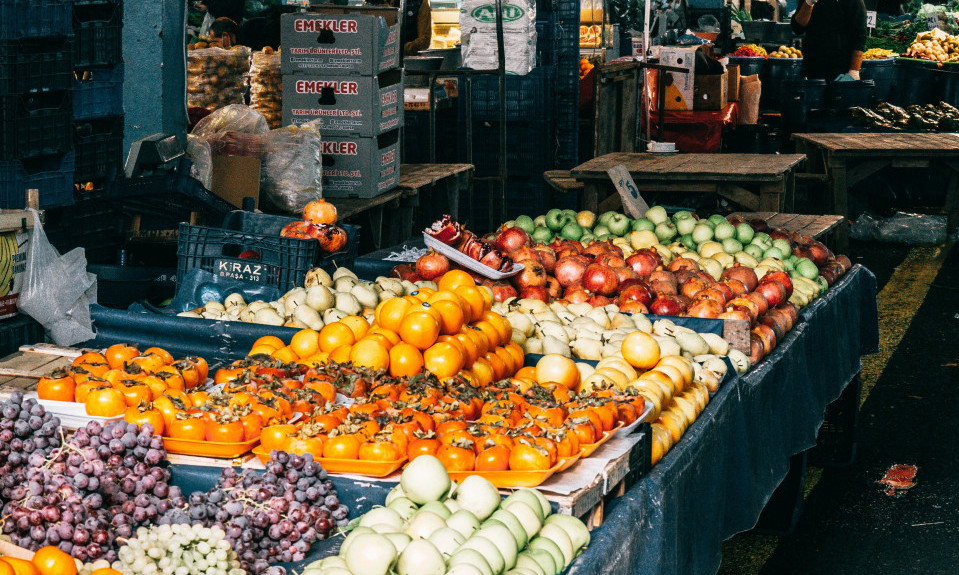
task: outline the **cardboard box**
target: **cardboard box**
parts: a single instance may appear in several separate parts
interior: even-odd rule
[[[724,71],[722,74],[704,75],[697,75],[694,86],[694,110],[711,111],[720,110],[727,105],[727,93],[728,73]]]
[[[26,258],[32,236],[32,231],[28,230],[24,232],[7,232],[0,235],[0,318],[6,318],[14,316],[18,313],[17,303],[23,284],[26,267]]]
[[[728,75],[727,82],[727,98],[728,102],[735,102],[739,100],[740,68],[738,64],[730,64],[725,67]]]
[[[401,127],[403,118],[403,70],[392,70],[376,76],[311,76],[296,74],[283,76],[283,125],[300,124],[317,119],[321,135],[349,135],[372,137]]]
[[[669,47],[663,46],[660,51],[660,64],[687,69],[689,73],[673,72],[667,72],[663,73],[665,96],[665,110],[693,110],[695,75],[694,71],[696,47]]]
[[[320,8],[314,12],[286,14],[281,16],[281,74],[341,75],[348,74],[374,75],[399,67],[400,29],[398,11],[394,8],[334,8]]]
[[[211,191],[237,208],[241,208],[244,197],[250,197],[254,198],[255,205],[258,206],[261,162],[258,157],[242,156],[214,155],[212,159],[212,178]]]
[[[393,189],[398,184],[400,176],[400,152],[399,131],[395,130],[375,137],[369,138],[346,136],[332,136],[324,137],[321,146],[323,158],[323,196],[331,198],[357,198],[366,199],[374,197]]]

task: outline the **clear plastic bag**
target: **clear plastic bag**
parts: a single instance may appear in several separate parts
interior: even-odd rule
[[[945,242],[947,237],[946,228],[948,219],[944,216],[898,212],[889,218],[881,218],[865,211],[851,226],[850,237],[856,240],[911,244],[937,244]]]
[[[280,52],[269,51],[253,52],[253,64],[250,70],[250,106],[264,116],[270,128],[275,129],[282,125],[282,77],[280,69]]]
[[[190,176],[202,183],[204,187],[208,190],[212,188],[212,154],[210,145],[206,140],[188,133],[186,153],[192,163],[190,172]]]
[[[33,209],[34,226],[27,256],[23,288],[17,303],[19,309],[36,320],[48,330],[55,344],[68,346],[95,338],[89,307],[91,303],[96,303],[96,276],[87,272],[85,254],[83,248],[77,248],[63,255],[59,254],[46,237],[38,213]]]
[[[300,126],[290,126],[268,132],[262,136],[262,155],[260,193],[261,201],[274,210],[280,212],[299,216],[308,202],[322,198],[322,163],[320,134],[314,121]]]
[[[201,107],[213,110],[233,104],[242,104],[244,100],[244,92],[246,79],[249,72],[251,52],[249,48],[242,46],[236,46],[230,49],[214,48],[187,50],[187,99],[189,107]]]
[[[215,155],[254,156],[259,156],[261,152],[260,143],[260,135],[270,131],[266,120],[259,112],[248,106],[240,104],[233,104],[215,111],[199,121],[198,121],[191,134],[207,141],[211,148],[211,153]]]

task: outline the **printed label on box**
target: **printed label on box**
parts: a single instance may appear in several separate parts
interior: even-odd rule
[[[218,276],[238,280],[259,283],[264,283],[270,270],[267,265],[246,259],[225,259],[219,258],[214,260],[214,274]]]
[[[26,259],[31,233],[13,232],[0,234],[0,318],[12,317],[18,313],[17,305],[24,278],[24,273],[26,269]]]
[[[399,181],[399,132],[395,130],[373,138],[330,136],[323,140],[321,147],[323,158],[323,187],[324,197],[346,197],[369,198],[374,197],[395,187]]]
[[[358,9],[343,13],[328,13],[284,14],[281,18],[281,70],[284,75],[296,73],[321,74],[353,74],[372,75],[396,68],[399,63],[399,33],[398,14],[396,10],[374,9]]]
[[[322,135],[352,135],[372,137],[402,126],[403,111],[399,103],[403,101],[402,70],[393,70],[377,76],[308,76],[295,74],[284,76],[283,125],[295,125],[317,120],[319,130]]]

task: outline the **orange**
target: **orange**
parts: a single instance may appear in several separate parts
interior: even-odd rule
[[[658,366],[662,366],[669,365],[679,370],[683,376],[685,388],[693,381],[694,373],[690,361],[684,357],[680,356],[665,356],[660,359]]]
[[[399,335],[395,331],[384,328],[377,326],[373,326],[370,330],[367,335],[372,334],[379,334],[383,336],[393,345],[397,344],[401,341]]]
[[[254,345],[250,350],[248,354],[249,356],[256,355],[270,355],[279,348],[275,348],[271,346],[263,345]]]
[[[446,379],[455,375],[463,366],[464,356],[453,344],[446,342],[438,342],[427,349],[423,354],[424,364],[425,368],[442,380]]]
[[[463,347],[467,364],[472,364],[479,356],[478,348],[476,342],[467,334],[462,331],[453,336]]]
[[[431,304],[432,309],[437,311],[440,315],[441,333],[444,335],[450,335],[458,333],[465,323],[465,316],[462,308],[459,303],[451,300],[440,300]]]
[[[650,371],[663,373],[671,379],[674,393],[679,393],[687,387],[681,371],[675,367],[670,365],[660,363]]]
[[[324,326],[319,333],[319,342],[320,350],[328,353],[342,346],[350,346],[355,342],[356,338],[351,328],[345,324],[338,322],[334,322]]]
[[[349,361],[357,366],[371,368],[376,370],[387,369],[390,363],[390,356],[387,347],[380,342],[370,339],[363,339],[353,345],[349,355]]]
[[[505,345],[505,349],[514,357],[514,365],[517,370],[521,369],[524,365],[525,357],[525,353],[522,346],[514,342],[511,342]]]
[[[540,384],[555,383],[569,389],[573,389],[578,385],[580,377],[575,363],[571,359],[558,354],[547,354],[538,361],[536,367],[536,381]]]
[[[329,360],[338,363],[344,363],[349,362],[352,348],[352,343],[347,345],[343,345],[338,347],[331,352],[330,351]]]
[[[6,564],[9,570],[8,573],[19,575],[42,575],[38,568],[29,561],[22,559],[5,556],[0,559],[0,564]]]
[[[124,575],[123,573],[114,569],[110,568],[100,568],[91,572],[90,575]]]
[[[660,383],[661,387],[664,387],[670,390],[670,396],[678,395],[682,393],[683,389],[682,382],[677,383],[668,375],[660,371],[651,370],[640,375],[638,379],[643,380],[655,381]]]
[[[469,318],[468,322],[480,319],[486,309],[486,300],[483,294],[477,286],[466,286],[459,288],[456,292],[470,308]]]
[[[262,346],[260,345],[272,347],[274,350],[285,346],[286,345],[281,339],[275,336],[269,335],[267,336],[263,336],[259,338],[254,342],[253,347]]]
[[[420,302],[419,304],[415,304],[407,311],[406,315],[409,315],[413,313],[427,313],[433,317],[437,322],[441,322],[442,318],[441,312],[433,307],[432,305],[427,302]]]
[[[527,366],[521,368],[515,373],[514,378],[519,379],[523,379],[536,380],[536,370],[535,366]]]
[[[304,329],[297,332],[291,340],[289,347],[295,352],[298,357],[307,357],[319,352],[319,333],[312,329]]]
[[[652,336],[641,331],[635,331],[626,336],[622,343],[621,347],[623,356],[629,364],[638,369],[647,370],[655,366],[660,361],[660,347],[658,343]]]
[[[419,287],[416,292],[415,290],[411,295],[416,298],[422,302],[426,302],[437,291],[429,287]]]
[[[315,364],[326,364],[329,360],[329,354],[325,352],[319,352],[313,355],[306,358],[303,358],[298,362],[304,365],[311,366]]]
[[[486,333],[479,329],[470,326],[466,328],[466,332],[473,340],[476,344],[479,355],[481,356],[490,350],[492,346]]]
[[[504,363],[506,367],[506,375],[503,377],[510,377],[517,371],[522,364],[517,365],[512,353],[504,347],[498,347],[491,353],[495,353]]]
[[[274,359],[278,360],[284,363],[291,363],[297,361],[300,357],[291,347],[287,346],[274,351],[271,355]]]
[[[484,310],[487,312],[491,310],[491,307],[494,301],[494,297],[491,288],[482,285],[477,287],[484,301]]]
[[[68,554],[53,546],[48,545],[37,550],[33,557],[32,562],[42,575],[76,575],[78,571],[74,559]]]
[[[440,290],[435,293],[428,298],[427,302],[432,304],[437,301],[441,301],[446,300],[455,302],[461,305],[463,300],[455,293],[453,291],[445,290]]]
[[[394,345],[392,341],[384,335],[379,333],[369,333],[356,342],[369,340],[373,341],[378,342],[382,345],[388,350]]]
[[[440,333],[440,324],[433,316],[426,312],[414,312],[406,315],[401,322],[400,327],[398,332],[402,340],[421,350],[425,350],[435,343]]]
[[[346,325],[353,331],[354,337],[358,340],[362,338],[369,331],[370,327],[369,323],[362,317],[353,315],[355,316],[348,316],[341,319],[340,322]]]
[[[463,356],[464,363],[467,359],[466,349],[463,344],[452,335],[441,335],[436,341],[439,342],[449,343],[455,347]]]
[[[393,346],[389,351],[389,363],[390,374],[394,377],[408,377],[417,374],[423,369],[424,363],[423,356],[418,348],[404,342],[400,342]]]
[[[375,314],[375,321],[378,326],[396,332],[403,317],[412,306],[411,302],[405,298],[391,298],[379,304],[376,309]]]
[[[442,275],[437,281],[437,285],[440,290],[456,291],[460,288],[465,287],[475,287],[476,285],[472,277],[465,271],[457,269],[453,269]]]

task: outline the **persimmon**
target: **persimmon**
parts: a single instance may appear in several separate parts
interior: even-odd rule
[[[296,426],[288,424],[282,424],[263,427],[260,431],[260,444],[268,453],[277,450],[283,451],[289,436],[296,432]]]
[[[511,453],[511,449],[504,445],[495,445],[482,451],[476,458],[474,466],[476,471],[504,471],[509,469],[509,461]]]
[[[84,402],[85,408],[87,415],[103,417],[115,417],[120,416],[125,412],[127,405],[123,394],[112,387],[97,387],[90,390]]]
[[[465,442],[460,444],[446,445],[440,445],[435,455],[448,471],[470,471],[474,470],[476,457],[472,442]]]
[[[399,447],[393,442],[381,436],[376,436],[370,440],[361,444],[358,450],[358,459],[364,460],[385,462],[388,461],[395,461],[401,458],[403,453]]]
[[[122,369],[126,363],[141,354],[136,348],[127,344],[113,344],[105,350],[104,357],[107,363],[111,369]]]
[[[324,445],[323,454],[323,458],[338,459],[357,459],[361,442],[357,436],[352,434],[342,434],[333,436],[332,434]]]
[[[434,316],[427,312],[423,312],[417,311],[406,315],[402,318],[399,328],[398,333],[403,341],[415,347],[420,350],[425,350],[434,344],[440,334],[440,325]]]
[[[231,421],[216,421],[208,422],[205,427],[205,440],[210,442],[221,443],[239,443],[243,441],[244,435],[244,429],[242,423],[236,419]]]
[[[510,470],[519,471],[528,471],[545,470],[550,468],[550,456],[549,452],[542,448],[524,443],[517,443],[511,450],[508,462]]]
[[[124,420],[129,423],[135,423],[138,427],[149,423],[153,428],[155,435],[163,435],[165,426],[164,422],[163,415],[159,410],[153,408],[151,404],[143,404],[145,405],[129,407],[124,413]]]
[[[167,435],[172,438],[196,441],[204,441],[206,438],[206,429],[207,423],[203,418],[184,416],[186,417],[178,417],[173,420],[168,427],[167,431]]]
[[[53,371],[50,375],[42,377],[37,384],[37,394],[40,399],[57,401],[72,402],[75,398],[76,385],[74,380],[65,369],[58,369]]]
[[[359,367],[367,367],[376,370],[380,370],[387,369],[390,364],[390,354],[387,348],[380,342],[370,339],[364,339],[353,345],[350,351],[349,359],[352,364]]]

